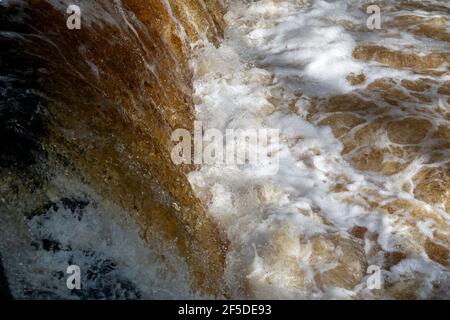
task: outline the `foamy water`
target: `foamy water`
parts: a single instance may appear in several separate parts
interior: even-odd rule
[[[208,205],[209,212],[225,230],[231,243],[227,259],[226,279],[235,297],[269,298],[352,298],[449,298],[450,276],[448,261],[449,217],[443,196],[436,199],[419,190],[418,173],[425,169],[448,168],[448,146],[432,132],[437,128],[448,128],[449,99],[441,88],[449,80],[448,61],[429,66],[406,65],[395,66],[393,53],[387,58],[392,64],[375,55],[365,59],[354,54],[356,48],[372,45],[383,46],[387,51],[415,54],[425,60],[430,53],[449,53],[449,43],[437,37],[430,37],[406,26],[397,17],[413,15],[422,19],[444,19],[442,26],[448,26],[448,3],[444,1],[421,1],[419,7],[412,2],[398,1],[381,2],[382,30],[368,31],[364,1],[265,1],[230,2],[227,18],[226,38],[218,49],[207,43],[197,43],[192,64],[195,71],[196,116],[205,128],[232,129],[277,128],[281,130],[281,142],[273,147],[280,161],[279,171],[271,176],[263,167],[245,166],[205,166],[190,175],[190,181],[198,197]],[[378,291],[368,287],[368,266],[379,267],[383,285]],[[408,89],[417,79],[429,83],[425,90]],[[422,137],[411,139],[422,123],[426,128]],[[360,81],[351,81],[350,75],[360,75]]]
[[[1,210],[0,229],[2,236],[0,248],[12,295],[19,299],[187,299],[202,297],[193,292],[187,264],[178,255],[174,244],[162,239],[150,239],[139,227],[129,214],[110,202],[100,197],[88,187],[77,181],[61,176],[55,176],[49,184],[45,196],[49,198],[48,204],[32,212],[28,212],[30,205],[38,201],[42,195],[32,193],[27,195],[27,200],[14,201],[7,207]],[[70,276],[66,272],[68,265],[78,265],[81,271],[81,290],[67,290],[66,279]],[[26,216],[16,215],[12,207],[23,210]]]

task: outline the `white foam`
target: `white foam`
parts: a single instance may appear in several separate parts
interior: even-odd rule
[[[0,251],[12,294],[15,298],[55,299],[76,299],[80,298],[99,299],[191,299],[202,297],[192,292],[189,269],[185,261],[178,257],[175,244],[162,239],[154,243],[147,243],[143,238],[141,229],[128,212],[124,212],[118,207],[96,195],[90,188],[76,181],[60,176],[53,180],[47,194],[54,204],[39,214],[28,218],[2,207],[0,222],[1,235]],[[66,268],[71,264],[78,265],[81,270],[81,291],[72,291],[66,288]],[[64,198],[85,202],[79,207],[69,207],[62,202]],[[14,204],[23,210],[28,210],[18,204]],[[46,248],[43,241],[50,241]]]
[[[412,229],[401,219],[367,208],[361,198],[361,190],[374,190],[386,199],[402,197],[414,200],[412,195],[402,190],[402,183],[409,180],[423,162],[419,158],[404,172],[392,178],[354,169],[341,157],[342,143],[333,136],[330,129],[316,126],[305,118],[310,97],[327,97],[353,90],[346,78],[347,74],[365,72],[369,82],[387,76],[402,79],[418,78],[408,71],[385,68],[376,63],[357,61],[352,58],[352,52],[358,42],[377,43],[400,50],[406,45],[418,46],[421,40],[406,34],[400,40],[366,32],[350,31],[332,21],[345,20],[364,26],[367,16],[358,8],[362,3],[355,1],[309,1],[303,6],[297,1],[273,1],[267,0],[248,3],[231,2],[226,18],[228,26],[225,40],[218,49],[207,43],[199,43],[195,48],[196,56],[192,62],[195,73],[195,94],[199,101],[196,107],[196,115],[205,128],[280,128],[282,142],[277,146],[281,166],[275,176],[267,177],[252,167],[203,166],[200,170],[190,174],[190,181],[200,199],[210,199],[209,211],[226,231],[231,242],[226,273],[230,286],[234,288],[244,281],[251,283],[253,296],[267,298],[341,298],[374,297],[365,285],[366,277],[352,290],[335,287],[318,288],[313,274],[324,272],[313,266],[312,259],[303,245],[298,246],[298,238],[303,243],[320,234],[344,234],[354,226],[364,226],[373,234],[378,234],[377,243],[386,252],[395,250],[399,246],[413,246],[415,242],[410,235]],[[450,273],[422,256],[407,269],[423,275],[419,280],[418,291],[420,296],[428,297],[431,291],[423,287],[435,280],[448,283]],[[280,232],[289,234],[289,238],[279,251],[263,255]],[[298,262],[307,283],[299,286],[289,262],[293,256]],[[345,176],[348,192],[334,193],[331,188]],[[426,235],[430,235],[432,225],[423,223],[419,229]],[[393,271],[398,278],[407,273],[406,269],[398,268]],[[374,244],[366,239],[366,254]],[[369,260],[379,264],[379,256],[372,256]],[[288,105],[295,100],[295,114]],[[339,261],[339,250],[333,253],[335,261]],[[245,295],[242,290],[236,289],[235,296]],[[439,42],[431,42],[437,48],[442,48]],[[379,138],[376,143],[383,144],[385,140]]]

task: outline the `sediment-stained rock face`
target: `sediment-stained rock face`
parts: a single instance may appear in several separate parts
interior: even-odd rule
[[[140,226],[141,235],[151,247],[155,241],[173,242],[176,248],[175,252],[186,261],[190,270],[192,290],[221,296],[227,292],[221,283],[226,243],[212,219],[205,215],[203,207],[193,195],[185,174],[190,168],[174,166],[170,158],[170,136],[173,129],[182,128],[190,129],[193,124],[193,106],[191,90],[191,73],[188,62],[192,43],[204,39],[217,43],[222,35],[224,9],[220,1],[191,0],[187,1],[169,0],[147,1],[135,0],[113,1],[74,1],[81,8],[81,29],[70,30],[66,27],[68,1],[49,0],[45,1],[8,1],[0,4],[1,82],[0,118],[2,141],[0,159],[2,182],[2,226],[5,231],[13,216],[35,212],[66,192],[65,187],[55,187],[54,177],[63,175],[87,185],[100,197],[113,203],[135,219]],[[1,248],[6,268],[14,269],[13,259],[8,259],[8,248],[5,243]],[[26,295],[23,291],[13,290],[17,298]],[[51,194],[49,185],[58,190]]]

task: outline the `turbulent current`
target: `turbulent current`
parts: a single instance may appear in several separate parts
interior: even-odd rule
[[[189,176],[197,196],[209,203],[209,211],[226,231],[231,243],[227,257],[226,277],[235,296],[266,298],[448,298],[450,290],[449,249],[450,172],[449,167],[449,99],[449,7],[447,1],[395,1],[377,2],[381,9],[381,29],[371,31],[366,27],[367,15],[363,1],[268,1],[233,2],[225,18],[227,25],[225,40],[218,49],[206,44],[198,45],[193,63],[195,74],[196,117],[203,122],[203,127],[220,129],[277,128],[281,130],[281,142],[273,147],[279,159],[279,170],[274,176],[257,167],[205,167]],[[380,268],[383,286],[374,290],[370,285],[370,266]]]
[[[50,112],[40,103],[35,112],[52,124],[41,137],[32,138],[21,152],[41,155],[30,165],[32,172],[46,173],[38,183],[13,165],[1,163],[0,251],[1,260],[12,296],[19,298],[139,299],[144,298],[331,299],[450,299],[450,6],[448,1],[276,0],[240,1],[196,1],[149,0],[151,11],[147,14],[145,1],[100,1],[86,10],[92,34],[83,34],[79,43],[59,47],[53,33],[43,30],[27,36],[23,30],[2,32],[2,41],[47,41],[52,50],[31,54],[34,60],[56,51],[63,67],[37,68],[53,93],[63,85],[66,93],[53,95],[32,89],[13,89],[18,76],[1,72],[2,95],[18,92],[48,100]],[[205,164],[182,169],[170,162],[168,147],[171,131],[181,127],[192,129],[194,120],[201,121],[204,129],[216,129],[225,134],[228,129],[278,129],[281,137],[270,145],[271,157],[277,158],[277,171],[262,165]],[[77,264],[83,272],[81,292],[66,289],[66,266]],[[369,28],[369,4],[378,6],[381,20],[378,28]],[[0,120],[13,124],[5,104],[0,106]],[[5,28],[25,20],[28,10],[1,26]],[[65,11],[65,1],[51,1],[51,8]],[[74,76],[82,84],[60,76],[66,72]],[[224,8],[223,27],[219,16],[218,3]],[[43,156],[33,142],[42,139]],[[82,97],[81,102],[63,98],[72,95]],[[64,41],[72,40],[72,33],[63,34]],[[8,71],[18,67],[8,61]],[[0,4],[6,8],[18,0]],[[82,67],[73,62],[83,57]],[[31,66],[19,76],[28,76]],[[74,115],[65,106],[73,105]],[[97,56],[111,51],[111,56]]]

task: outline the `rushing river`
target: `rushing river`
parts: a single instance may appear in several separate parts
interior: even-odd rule
[[[449,255],[449,189],[450,185],[449,156],[449,66],[450,60],[449,7],[446,1],[393,1],[375,2],[381,9],[381,29],[370,30],[366,23],[369,17],[364,1],[267,1],[232,2],[226,17],[226,38],[218,49],[206,43],[198,44],[194,61],[195,75],[196,118],[207,128],[229,129],[276,128],[281,129],[281,141],[274,148],[279,159],[279,171],[270,175],[260,166],[207,166],[189,175],[197,196],[209,203],[209,211],[226,231],[231,243],[227,259],[226,277],[235,295],[262,298],[448,298],[450,290]],[[378,269],[383,284],[375,290],[369,285],[372,271]]]

